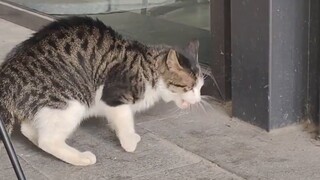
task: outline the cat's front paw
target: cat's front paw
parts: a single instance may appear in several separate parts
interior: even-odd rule
[[[96,163],[96,156],[92,153],[89,151],[84,151],[86,152],[81,152],[83,153],[79,154],[79,158],[77,162],[73,164],[80,166],[84,166],[91,165]]]
[[[134,152],[137,146],[138,142],[140,142],[141,138],[138,134],[134,133],[129,133],[127,134],[120,134],[119,137],[120,143],[123,149],[128,152]]]

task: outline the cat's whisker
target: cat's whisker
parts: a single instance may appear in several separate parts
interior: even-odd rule
[[[173,115],[181,111],[181,109],[177,107],[176,107],[168,113],[170,114],[168,115]]]
[[[171,113],[177,110],[178,108],[175,106],[173,106],[173,108],[169,110],[169,113]]]
[[[195,110],[196,106],[195,104],[190,104],[188,110],[189,108],[189,112],[194,113],[192,112],[196,112],[196,108]]]
[[[197,106],[199,110],[206,112],[206,111],[203,107],[200,101],[198,104],[197,102]]]
[[[206,114],[208,113],[206,109],[202,103],[203,103],[201,100],[199,104],[201,108]]]
[[[177,108],[177,110],[173,113],[175,114],[180,113],[184,111],[183,109]]]
[[[207,101],[203,99],[202,101],[201,99],[201,101],[205,108],[207,107],[211,110],[214,110],[213,106],[208,102]]]
[[[220,103],[222,103],[222,101],[212,96],[206,95],[201,95],[201,99],[207,101],[214,101]]]
[[[207,95],[201,95],[202,100],[203,99],[214,100],[215,98],[211,96]]]
[[[207,113],[206,109],[204,108],[202,102],[201,101],[198,103],[200,108],[203,112]]]
[[[209,77],[207,74],[204,74],[203,77],[204,81],[205,80]]]

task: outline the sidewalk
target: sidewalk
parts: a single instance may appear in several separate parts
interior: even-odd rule
[[[213,108],[207,108],[207,113],[200,109],[191,112],[183,111],[175,112],[176,107],[172,104],[161,103],[152,109],[136,116],[136,128],[142,139],[135,153],[127,153],[122,150],[114,134],[107,129],[103,119],[95,119],[84,122],[71,138],[68,143],[82,150],[91,150],[97,157],[97,162],[94,166],[80,167],[72,166],[61,161],[42,151],[33,145],[17,131],[13,134],[13,142],[22,165],[28,179],[42,180],[49,179],[81,180],[102,179],[134,179],[138,180],[199,179],[204,180],[215,179],[219,180],[240,179],[286,179],[290,180],[301,179],[320,179],[320,143],[312,140],[312,134],[308,132],[300,125],[279,130],[269,133],[235,119],[231,119],[220,105],[211,102]],[[30,36],[32,31],[0,19],[0,63],[8,51],[15,45]],[[15,179],[15,175],[5,151],[0,151],[0,180]]]

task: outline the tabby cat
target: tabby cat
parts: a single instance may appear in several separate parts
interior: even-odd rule
[[[64,142],[77,127],[84,118],[95,116],[101,116],[106,117],[114,130],[123,149],[128,152],[133,152],[141,138],[135,131],[134,124],[134,113],[148,108],[161,99],[167,102],[172,101],[180,108],[186,108],[201,101],[200,90],[204,82],[197,59],[199,45],[198,41],[192,41],[184,48],[175,48],[167,46],[148,46],[136,41],[126,39],[100,21],[87,17],[70,17],[53,22],[43,28],[11,51],[7,56],[0,69],[0,115],[4,120],[7,130],[10,134],[15,124],[21,124],[21,133],[41,149],[64,161],[73,165],[84,166],[93,164],[97,161],[95,155],[89,151],[81,152]]]

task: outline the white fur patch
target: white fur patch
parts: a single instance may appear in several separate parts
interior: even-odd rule
[[[27,124],[22,127],[22,131],[32,142],[34,137],[30,136],[32,135],[33,128],[35,128],[37,135],[35,144],[45,151],[66,162],[74,165],[83,166],[95,164],[96,160],[95,155],[88,151],[84,152],[81,152],[67,145],[65,141],[78,126],[83,119],[87,110],[86,106],[77,101],[68,101],[68,107],[64,110],[48,108],[49,107],[42,108],[36,115],[33,124]]]
[[[57,136],[62,136],[67,137],[81,122],[86,112],[87,108],[79,102],[77,101],[69,101],[68,103],[68,107],[64,110],[56,109],[52,109],[47,107],[43,108],[39,111],[35,117],[34,122],[35,127],[37,128],[39,132],[39,137],[41,134],[43,129],[44,133],[44,134],[48,134],[50,137],[50,131],[58,131],[59,135]]]
[[[159,92],[157,90],[153,89],[151,85],[147,84],[146,87],[144,95],[144,98],[136,102],[135,104],[131,105],[131,108],[133,112],[138,112],[143,111],[151,107],[158,101],[159,101],[160,97]]]

